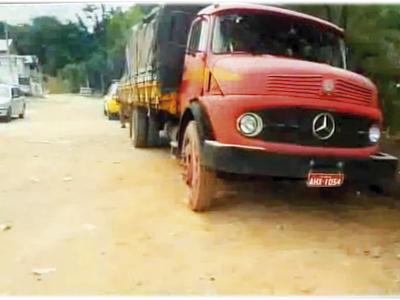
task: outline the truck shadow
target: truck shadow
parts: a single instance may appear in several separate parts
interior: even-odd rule
[[[369,259],[372,249],[380,249],[378,255],[385,255],[386,261],[396,262],[396,247],[400,246],[400,239],[397,233],[400,232],[400,205],[395,199],[381,196],[366,191],[358,193],[350,190],[340,198],[326,198],[322,196],[315,190],[308,189],[303,182],[276,182],[264,180],[258,181],[253,180],[249,182],[227,182],[228,188],[234,188],[235,194],[220,197],[211,211],[201,215],[202,225],[212,233],[212,239],[221,244],[227,243],[233,248],[246,247],[252,253],[269,258],[268,253],[273,257],[285,256],[285,261],[296,260],[314,262],[330,261],[325,264],[316,264],[318,270],[329,264],[336,267],[341,265],[343,257],[349,260],[354,258],[358,262],[362,259]],[[262,249],[264,254],[260,254],[253,249]],[[334,252],[339,256],[329,256]],[[270,264],[276,263],[272,257]],[[388,269],[392,266],[386,262]]]
[[[352,209],[362,209],[367,210],[383,208],[398,210],[400,218],[400,200],[394,197],[386,197],[368,189],[358,189],[355,187],[350,187],[343,191],[338,193],[322,193],[317,189],[311,189],[306,187],[304,181],[296,181],[284,180],[280,181],[269,179],[255,179],[242,181],[236,180],[223,180],[220,184],[220,192],[217,194],[214,211],[239,208],[244,210],[247,205],[262,207],[267,211],[270,209],[283,208],[294,211],[299,211],[307,212],[315,210],[336,214],[345,213]]]

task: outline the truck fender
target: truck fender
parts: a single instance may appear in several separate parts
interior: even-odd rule
[[[210,119],[208,115],[205,107],[198,101],[193,101],[185,111],[182,116],[179,123],[178,140],[178,148],[179,152],[180,152],[184,134],[187,125],[190,121],[195,120],[198,126],[199,134],[202,141],[207,140],[214,140],[214,135]]]

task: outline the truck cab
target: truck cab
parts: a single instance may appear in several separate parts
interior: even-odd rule
[[[378,150],[383,119],[379,104],[377,88],[368,78],[347,70],[346,53],[343,30],[335,25],[320,19],[285,9],[260,5],[224,5],[210,5],[199,12],[192,23],[186,49],[182,79],[178,99],[179,119],[178,147],[184,170],[184,178],[190,192],[189,202],[192,209],[198,211],[205,210],[211,205],[217,176],[222,173],[227,173],[303,179],[308,187],[336,189],[348,182],[358,182],[370,185],[391,185],[396,175],[397,159]]]

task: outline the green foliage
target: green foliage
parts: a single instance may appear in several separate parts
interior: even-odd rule
[[[70,86],[69,81],[65,80],[60,77],[53,77],[48,75],[44,75],[43,80],[44,88],[52,94],[60,94],[69,93],[71,90]]]
[[[120,10],[114,11],[113,18],[110,19],[107,24],[106,37],[106,48],[108,60],[108,66],[113,74],[114,78],[119,78],[121,75],[124,67],[125,61],[125,48],[129,33],[132,26],[140,21],[144,14],[139,6],[129,10],[125,13]]]
[[[16,48],[19,54],[36,54],[43,66],[43,71],[47,74],[55,76],[59,70],[69,63],[77,62],[85,58],[85,51],[76,51],[81,48],[85,38],[85,32],[75,24],[71,22],[66,24],[60,23],[55,17],[37,17],[33,20],[32,25],[28,25],[18,26],[10,28],[10,36],[14,39]]]
[[[66,80],[69,84],[69,90],[74,93],[80,92],[79,91],[80,87],[85,80],[86,80],[87,76],[85,65],[82,63],[70,63],[72,64],[68,64],[61,69],[58,75],[60,76],[57,76],[63,80]]]
[[[37,55],[45,73],[53,78],[58,78],[67,82],[72,92],[78,92],[80,86],[88,85],[97,90],[104,91],[113,79],[118,79],[122,74],[125,60],[124,51],[130,28],[141,19],[144,14],[142,10],[146,11],[152,6],[134,6],[126,11],[119,9],[107,9],[105,5],[96,5],[90,4],[84,8],[81,16],[77,16],[77,22],[71,22],[64,24],[55,18],[46,16],[33,19],[32,24],[26,24],[18,26],[9,26],[10,37],[15,41],[15,46],[19,54],[30,54]],[[4,38],[4,23],[0,22],[0,38]]]

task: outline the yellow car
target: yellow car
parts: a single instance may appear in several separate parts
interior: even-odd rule
[[[104,115],[108,117],[109,120],[115,119],[119,119],[120,105],[118,101],[117,88],[118,90],[118,83],[114,82],[116,83],[112,83],[109,89],[107,94],[105,95],[104,102]]]

